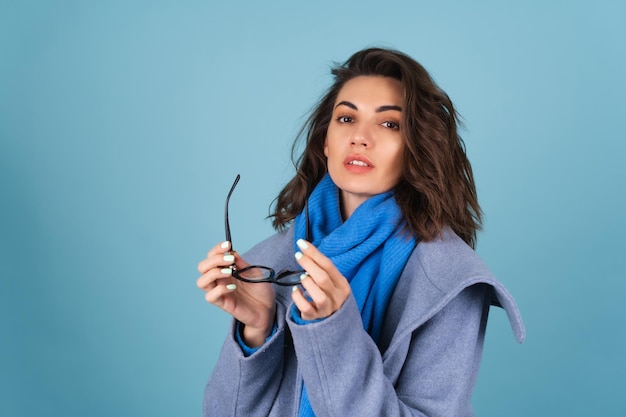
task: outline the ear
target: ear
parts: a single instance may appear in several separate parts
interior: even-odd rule
[[[327,141],[328,143],[327,137],[324,142],[324,154],[328,159],[328,145]]]

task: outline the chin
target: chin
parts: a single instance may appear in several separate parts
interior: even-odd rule
[[[388,190],[383,188],[373,187],[368,184],[349,184],[344,187],[338,186],[342,192],[354,195],[366,199],[378,194],[384,193]]]

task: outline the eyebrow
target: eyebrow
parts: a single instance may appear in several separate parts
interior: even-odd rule
[[[397,111],[402,112],[402,108],[400,106],[394,105],[384,105],[375,109],[375,112],[379,113],[381,112],[393,110]],[[334,107],[336,108],[340,106],[340,105],[344,105],[354,110],[358,110],[358,107],[354,104],[348,101],[341,101]]]

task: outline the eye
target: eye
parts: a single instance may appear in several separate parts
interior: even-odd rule
[[[348,116],[340,116],[335,119],[340,123],[349,123],[353,122],[354,119],[352,117]]]
[[[390,121],[386,121],[382,123],[382,127],[383,126],[387,128],[395,130],[399,130],[400,128],[399,124],[396,122]]]

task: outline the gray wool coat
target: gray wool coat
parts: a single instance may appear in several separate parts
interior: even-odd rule
[[[406,416],[453,417],[472,416],[471,398],[480,365],[486,324],[490,305],[504,307],[517,339],[521,344],[526,334],[517,306],[509,293],[493,276],[475,252],[451,231],[445,231],[439,239],[418,244],[409,259],[399,279],[387,309],[380,342],[376,344],[364,329],[356,302],[352,295],[338,311],[323,321],[302,325],[296,324],[290,317],[291,289],[277,286],[277,331],[261,348],[249,357],[245,357],[234,336],[234,323],[205,389],[203,408],[204,416],[297,416],[303,380],[306,385],[310,403],[317,417],[376,416]],[[299,268],[294,259],[293,229],[275,235],[257,245],[243,256],[249,263],[272,266],[276,271]]]

